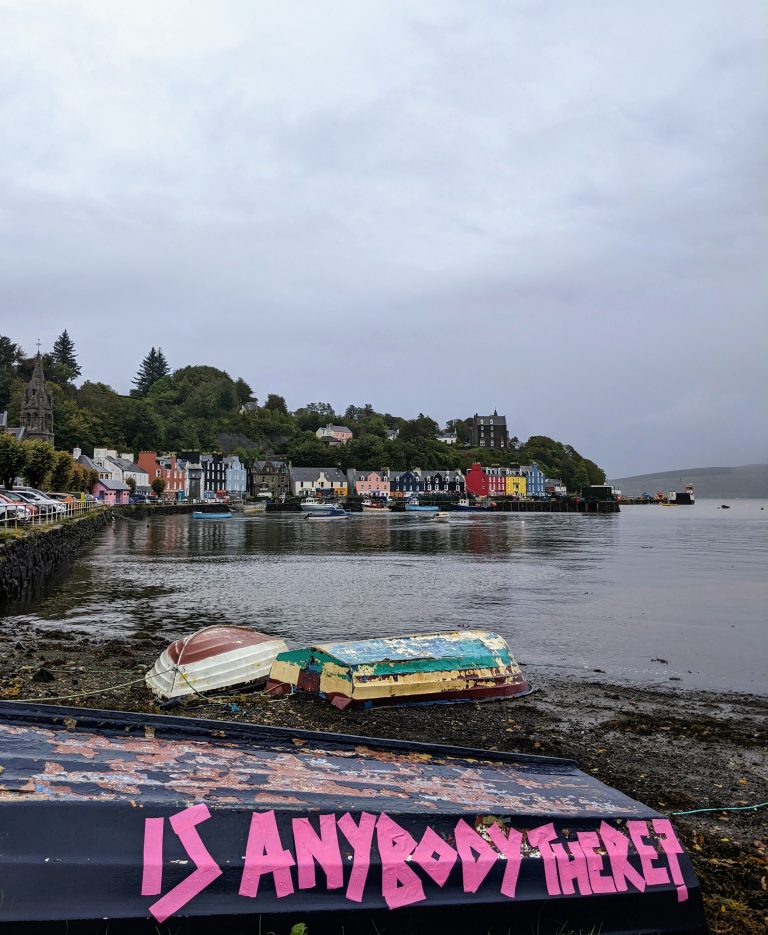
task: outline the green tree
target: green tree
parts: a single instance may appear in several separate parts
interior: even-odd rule
[[[288,414],[287,406],[284,397],[279,395],[269,393],[264,406],[265,409],[279,412],[284,414]]]
[[[18,365],[24,357],[21,347],[13,342],[8,337],[0,335],[0,410],[6,410],[10,401],[13,387],[14,378]]]
[[[16,477],[25,473],[29,455],[28,446],[9,433],[0,433],[0,481],[8,488],[13,487]]]
[[[152,347],[141,363],[138,373],[132,382],[136,388],[134,394],[140,396],[145,396],[153,384],[170,373],[170,369],[161,348],[156,349]]]
[[[126,486],[128,486],[131,496],[135,495],[136,487],[136,482],[135,477],[129,476],[125,478],[125,482]]]
[[[51,484],[51,488],[55,491],[66,491],[70,489],[70,485],[73,478],[73,469],[74,463],[70,454],[65,451],[56,451],[54,462],[52,469]]]
[[[40,488],[44,487],[56,460],[56,453],[54,447],[49,443],[41,441],[22,442],[27,448],[27,462],[24,469],[24,476],[31,487]]]
[[[243,378],[239,377],[235,382],[235,390],[238,402],[242,404],[253,400],[253,395],[251,387],[246,382]]]
[[[401,428],[399,437],[404,441],[413,441],[417,439],[434,439],[438,432],[438,424],[431,418],[420,413],[417,419],[406,421]]]
[[[78,363],[73,342],[65,329],[56,340],[49,358],[53,366],[54,373],[50,377],[57,382],[61,380],[66,383],[70,383],[81,374],[81,368]]]
[[[155,477],[151,482],[150,486],[157,497],[162,496],[166,486],[166,482],[164,478],[160,477]]]
[[[573,490],[580,491],[583,486],[587,486],[590,482],[586,466],[582,460],[576,467],[573,476],[570,487]]]

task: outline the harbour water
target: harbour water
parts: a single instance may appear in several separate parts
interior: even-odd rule
[[[768,501],[731,500],[728,511],[712,500],[681,507],[634,506],[616,515],[540,514],[454,515],[445,525],[419,515],[365,514],[334,523],[311,523],[301,514],[237,516],[230,520],[195,521],[191,516],[156,517],[148,521],[118,520],[81,553],[71,573],[34,602],[13,608],[0,622],[5,633],[31,628],[64,630],[107,639],[129,639],[136,634],[172,638],[213,622],[253,625],[296,644],[450,628],[479,627],[502,632],[530,675],[547,672],[601,680],[768,694]]]

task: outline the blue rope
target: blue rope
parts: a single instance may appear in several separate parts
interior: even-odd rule
[[[702,808],[685,811],[678,811],[669,813],[673,816],[682,816],[702,813],[713,812],[741,811],[746,810],[756,810],[768,806],[768,801],[752,805],[744,806],[712,807],[714,808]]]

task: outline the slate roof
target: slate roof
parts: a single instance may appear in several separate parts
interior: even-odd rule
[[[321,471],[331,481],[346,482],[346,476],[339,468],[331,467],[303,468],[299,467],[290,469],[291,481],[314,481],[319,479]]]
[[[100,479],[96,482],[108,490],[119,491],[126,491],[130,489],[126,484],[121,481],[117,481],[110,479]]]
[[[474,418],[476,421],[481,419],[486,421],[493,419],[494,421],[494,426],[498,425],[502,425],[506,426],[506,417],[498,414],[495,410],[494,413],[489,415],[480,415],[476,414]]]
[[[269,464],[277,468],[278,472],[281,472],[287,469],[286,461],[266,459],[261,461],[253,461],[251,464],[251,471],[262,472],[267,464]]]
[[[146,474],[147,472],[134,462],[124,458],[108,456],[105,460],[110,462],[124,472],[127,471],[135,473],[141,473]]]

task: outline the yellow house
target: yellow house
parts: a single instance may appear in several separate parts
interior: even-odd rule
[[[505,478],[505,496],[516,496],[523,499],[526,495],[526,477],[522,475],[507,474]]]

